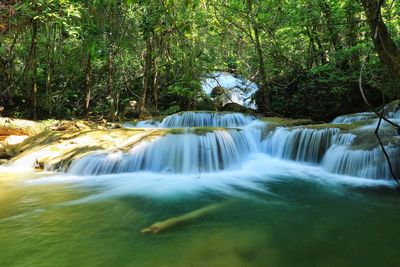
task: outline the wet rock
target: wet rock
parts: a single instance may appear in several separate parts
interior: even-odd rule
[[[0,136],[3,136],[2,140],[3,139],[10,135],[24,135],[31,136],[37,134],[41,132],[46,128],[43,124],[37,122],[26,120],[17,119],[1,117],[0,120]]]
[[[224,105],[221,110],[224,111],[236,112],[247,113],[252,112],[252,110],[241,105],[237,103],[228,103]]]

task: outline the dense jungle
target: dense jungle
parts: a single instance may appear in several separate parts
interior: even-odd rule
[[[3,116],[43,119],[51,118],[104,117],[113,120],[126,116],[166,115],[183,110],[219,110],[223,108],[201,89],[201,82],[210,73],[227,72],[244,77],[260,86],[258,92],[252,97],[261,113],[277,114],[288,117],[307,117],[319,120],[326,120],[342,114],[367,110],[359,92],[359,79],[361,67],[365,64],[362,82],[370,103],[376,107],[399,97],[399,53],[397,45],[399,41],[399,5],[397,1],[364,0],[360,1],[340,0],[263,1],[249,0],[219,1],[207,0],[163,1],[154,0],[106,1],[41,0],[33,1],[2,0],[0,7],[0,102],[4,109]],[[132,111],[130,103],[135,103]]]

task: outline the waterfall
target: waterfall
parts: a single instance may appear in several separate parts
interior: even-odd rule
[[[377,118],[376,114],[372,112],[361,112],[363,113],[359,113],[344,115],[336,117],[331,123],[334,124],[349,124],[354,122],[359,121],[367,120]]]
[[[353,150],[349,147],[345,146],[339,146],[335,145],[328,150],[321,164],[324,169],[332,173],[344,174],[345,175],[362,177],[376,179],[387,179],[391,177],[388,164],[380,147],[377,147],[371,150]],[[388,154],[397,173],[399,172],[397,165],[400,166],[400,149],[389,145],[384,147]]]
[[[194,128],[182,134],[170,134],[155,139],[151,141],[144,141],[132,147],[130,151],[126,152],[116,151],[102,151],[93,153],[82,158],[74,160],[68,170],[69,173],[85,175],[88,174],[101,174],[131,172],[144,171],[174,173],[192,173],[213,172],[221,170],[235,169],[240,168],[241,164],[247,159],[250,154],[259,151],[251,133],[246,131],[235,129],[219,130],[215,130],[199,133],[199,129]]]
[[[358,144],[374,133],[368,124],[355,129],[351,127],[336,128],[333,124],[330,128],[325,125],[307,127],[303,126],[291,127],[269,127],[275,123],[258,120],[255,116],[238,113],[202,112],[183,112],[167,116],[162,121],[152,120],[139,122],[135,125],[125,124],[127,128],[131,127],[150,128],[154,129],[125,129],[106,131],[94,131],[69,137],[64,141],[55,139],[46,145],[38,146],[14,160],[11,165],[15,167],[34,166],[51,170],[65,171],[76,175],[94,175],[137,172],[145,172],[177,174],[192,174],[209,173],[227,170],[238,170],[250,159],[254,159],[260,152],[268,155],[261,158],[275,161],[280,159],[311,163],[328,172],[351,176],[379,179],[387,179],[391,176],[385,159],[379,147],[368,151]],[[400,149],[396,148],[397,140],[397,132],[392,128],[384,126],[381,132],[394,167],[399,168]],[[374,148],[374,142],[368,146]]]
[[[245,115],[241,113],[231,113],[205,112],[183,112],[168,116],[161,121],[160,127],[169,128],[196,127],[223,127],[228,128],[241,127],[249,124],[253,122],[256,118],[253,116]]]
[[[258,86],[254,83],[234,74],[223,72],[216,72],[208,75],[202,82],[202,88],[204,93],[210,96],[213,89],[218,86],[222,87],[224,90],[223,101],[223,105],[230,103],[237,103],[241,105],[246,107],[255,109],[257,108],[252,98],[252,97],[258,89]]]
[[[252,115],[246,115],[241,113],[229,112],[219,112],[197,111],[189,111],[185,112],[182,112],[167,116],[161,122],[157,120],[151,120],[139,121],[136,123],[123,123],[124,127],[129,128],[173,128],[196,127],[212,127],[235,128],[242,127],[248,125],[252,123],[256,120],[256,117]]]
[[[339,133],[339,129],[334,128],[320,129],[298,128],[291,129],[285,128],[277,128],[276,130],[268,135],[267,139],[263,141],[262,148],[266,153],[276,157],[298,161],[316,163],[320,162],[325,152],[336,139],[340,140],[339,136],[334,138],[332,137]],[[343,136],[342,139],[346,139]]]
[[[123,126],[127,128],[159,128],[160,126],[160,122],[156,120],[146,120],[142,121],[138,121],[137,123],[133,123],[127,122],[123,123]]]

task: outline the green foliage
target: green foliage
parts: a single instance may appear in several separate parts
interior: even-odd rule
[[[368,25],[363,22],[364,14],[360,2],[351,0],[251,1],[234,0],[230,1],[203,0],[178,1],[174,0],[38,0],[34,1],[9,1],[0,7],[0,100],[12,116],[28,116],[33,97],[31,92],[33,76],[37,75],[37,94],[39,114],[42,118],[55,117],[82,116],[88,113],[113,116],[110,112],[121,115],[130,101],[143,102],[148,110],[154,113],[169,113],[189,109],[214,109],[212,101],[201,92],[201,79],[208,73],[218,71],[231,71],[249,78],[260,85],[261,89],[256,98],[261,112],[270,111],[293,117],[308,116],[318,119],[327,119],[342,112],[353,112],[363,109],[358,92],[358,81],[359,71],[365,55],[372,45]],[[371,53],[370,60],[364,71],[364,85],[372,103],[380,105],[379,90],[383,89],[386,97],[391,100],[399,96],[397,83],[384,68],[375,54]],[[387,4],[383,9],[384,20],[396,43],[400,43],[399,5],[396,1],[391,9]],[[37,23],[36,68],[33,63],[33,23]],[[85,108],[86,99],[90,96],[89,107]],[[266,107],[269,98],[271,107]]]

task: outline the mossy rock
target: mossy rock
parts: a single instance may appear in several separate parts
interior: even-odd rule
[[[68,166],[72,160],[86,155],[95,151],[115,149],[122,151],[127,151],[132,148],[135,144],[145,141],[152,140],[157,137],[166,135],[169,131],[165,129],[148,130],[140,129],[114,129],[110,130],[94,130],[72,131],[46,131],[27,139],[21,143],[7,148],[7,154],[11,156],[13,161],[15,161],[36,152],[40,152],[41,157],[36,159],[38,167],[50,166],[50,168],[64,168]]]
[[[351,146],[351,149],[356,150],[371,150],[375,148],[380,146],[379,140],[378,139],[373,131],[359,131],[355,133],[356,137],[354,141]],[[395,135],[393,131],[389,130],[381,129],[379,132],[379,136],[381,140],[384,145],[392,145],[398,147],[400,147],[400,137]]]
[[[333,124],[327,123],[321,124],[307,125],[306,128],[315,129],[320,129],[335,128],[339,129],[343,132],[352,132],[360,127],[368,125],[374,122],[374,119],[369,119],[371,120],[358,121],[348,124]]]
[[[241,105],[237,103],[227,103],[222,107],[221,111],[230,112],[234,112],[245,113],[251,113],[252,115],[253,111],[252,110]]]
[[[197,135],[204,135],[211,132],[220,131],[227,131],[227,128],[217,127],[190,127],[190,131],[187,133],[191,133]],[[180,134],[184,134],[186,130],[187,131],[188,131],[187,128],[170,128],[172,129],[168,129],[168,134],[176,134],[174,135]],[[229,130],[236,129],[234,128],[229,128]],[[241,129],[237,129],[235,130],[239,130]]]
[[[182,134],[187,130],[183,128],[177,129],[161,129],[163,128],[147,129],[136,128],[130,129],[123,128],[119,129],[95,130],[65,131],[45,131],[29,138],[19,144],[7,147],[5,152],[13,159],[10,161],[17,161],[34,153],[39,152],[36,161],[36,167],[40,169],[46,168],[51,169],[66,170],[72,161],[97,151],[108,151],[115,150],[124,152],[128,152],[133,147],[138,144],[145,141],[150,141],[168,134]],[[191,128],[191,132],[198,135],[202,135],[219,130],[225,130],[224,128],[202,127]]]
[[[389,114],[387,113],[394,112],[395,112],[399,110],[400,108],[400,100],[396,100],[394,101],[393,101],[385,105],[383,109],[383,113],[385,116]]]
[[[182,114],[188,112],[199,113],[216,114],[224,115],[227,114],[233,114],[240,113],[244,115],[245,116],[253,116],[253,114],[243,113],[244,112],[228,111],[221,111],[203,110],[193,110],[189,111],[181,111],[171,115],[180,114]]]
[[[309,119],[295,119],[276,117],[262,117],[258,119],[260,120],[267,123],[266,128],[267,131],[271,131],[277,128],[278,127],[288,127],[299,126],[316,124],[318,122],[313,121]]]

